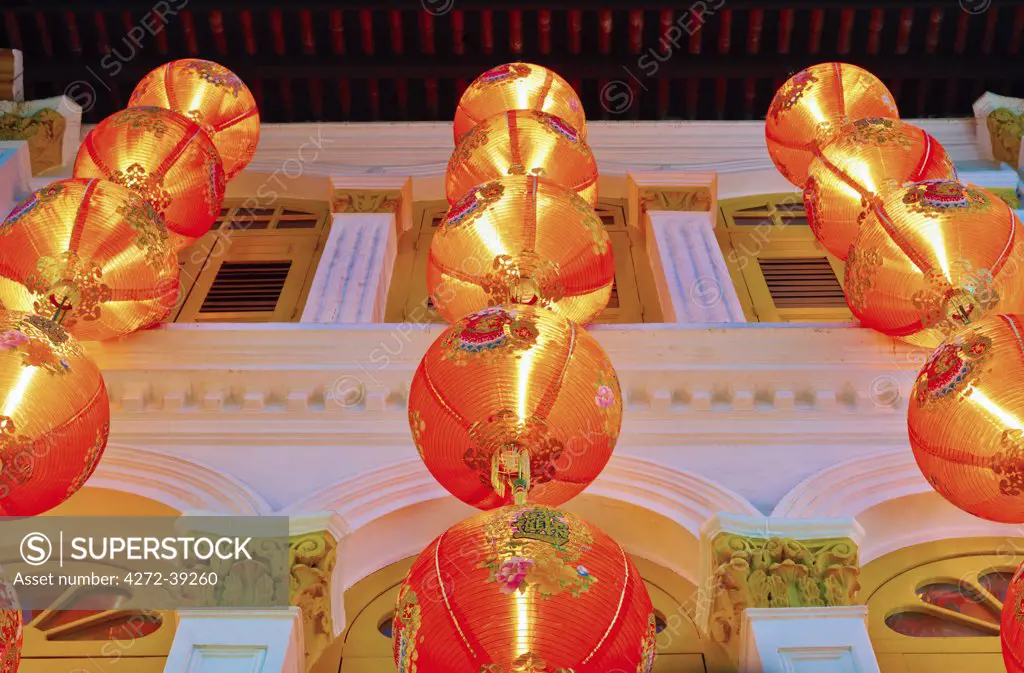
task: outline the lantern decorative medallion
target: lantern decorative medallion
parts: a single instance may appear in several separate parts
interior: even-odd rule
[[[853,120],[872,117],[898,119],[899,114],[891,94],[881,81],[871,73],[856,66],[843,63],[821,63],[801,71],[785,82],[773,98],[766,117],[765,132],[769,154],[781,174],[798,187],[804,188],[812,159],[843,125]]]
[[[650,672],[655,654],[655,618],[648,592],[635,566],[618,544],[602,531],[571,514],[539,505],[510,506],[481,513],[450,528],[426,548],[414,563],[399,592],[394,621],[394,653],[399,673],[606,673],[610,671]]]
[[[582,325],[591,322],[608,304],[615,273],[610,239],[594,209],[572,192],[533,176],[512,176],[476,186],[451,207],[432,240],[428,261],[427,277],[429,293],[439,313],[450,322],[489,306],[519,303],[546,307]]]
[[[497,66],[480,75],[464,92],[457,107],[454,119],[454,132],[456,144],[478,123],[494,115],[503,113],[509,110],[539,110],[563,119],[585,137],[586,133],[585,113],[577,95],[571,85],[553,71],[538,65],[517,62]]]
[[[106,180],[74,178],[52,183],[36,191],[16,206],[0,226],[0,305],[7,309],[27,311],[51,318],[79,340],[103,340],[121,336],[165,319],[177,301],[178,262],[170,244],[167,228],[152,206],[128,189]]]
[[[1019,219],[1005,202],[987,190],[951,179],[910,183],[886,193],[865,219],[846,263],[846,294],[851,311],[865,326],[912,343],[933,348],[954,333],[991,312],[1024,312],[1024,288],[1017,275],[1024,270],[1024,232]]]
[[[0,568],[0,673],[17,673],[20,661],[23,642],[23,622],[22,613],[15,594],[9,582],[5,582],[2,568]]]
[[[541,111],[512,110],[491,117],[479,123],[466,133],[458,144],[448,164],[446,182],[446,192],[449,203],[454,204],[467,192],[477,185],[508,176],[533,176],[540,177],[575,192],[592,206],[596,204],[598,174],[596,160],[580,132],[563,119]]]
[[[59,325],[38,315],[9,311],[0,313],[0,516],[35,516],[54,508],[80,489],[95,469],[105,448],[109,432],[110,410],[106,388],[99,370],[75,339]]]
[[[212,61],[188,58],[169,62],[146,75],[135,88],[129,102],[130,107],[150,106],[169,109],[195,122],[206,132],[222,159],[226,179],[230,180],[250,162],[256,150],[260,128],[259,112],[254,97],[242,81],[230,70]]]
[[[1007,673],[1024,673],[1024,565],[1021,565],[1015,573],[1009,585],[1003,604],[1000,627],[1000,639],[1004,662]]]
[[[863,222],[868,216],[871,209],[879,204],[882,194],[907,182],[917,182],[935,179],[957,179],[953,164],[942,147],[927,133],[902,121],[884,118],[869,118],[857,120],[845,126],[811,163],[804,191],[805,210],[812,230],[820,242],[836,257],[845,260]]]
[[[572,322],[544,308],[519,305],[489,308],[470,315],[445,330],[428,350],[414,376],[409,395],[410,423],[416,448],[433,476],[456,497],[483,510],[514,502],[517,491],[529,496],[530,502],[557,506],[575,496],[597,477],[606,464],[617,441],[622,415],[622,396],[613,367],[596,340]]]
[[[168,230],[174,235],[175,247],[180,249],[208,231],[220,212],[225,192],[225,176],[222,162],[214,145],[199,125],[172,111],[155,107],[132,107],[107,117],[87,135],[75,160],[74,175],[81,178],[103,178],[129,188],[151,204],[164,219]]]
[[[989,315],[958,332],[936,349],[917,377],[909,403],[908,424],[910,442],[919,467],[933,488],[950,502],[966,512],[988,520],[1006,523],[1024,523],[1024,418],[1021,414],[1024,402],[1024,328],[1020,315]]]

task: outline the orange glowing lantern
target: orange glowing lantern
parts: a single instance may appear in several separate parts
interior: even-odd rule
[[[469,315],[447,329],[429,348],[415,374],[409,394],[410,425],[419,454],[434,477],[456,497],[483,510],[501,506],[528,492],[531,502],[558,506],[582,491],[604,468],[617,440],[622,418],[622,396],[614,369],[595,339],[568,319],[537,306],[492,307]]]
[[[0,673],[17,673],[19,666],[23,641],[23,622],[21,610],[14,592],[9,583],[4,581],[2,570],[0,568]]]
[[[418,556],[399,591],[394,621],[394,654],[399,673],[464,673],[501,672],[562,673],[651,672],[655,656],[655,617],[646,587],[630,558],[608,534],[570,514],[541,505],[507,507],[477,515],[450,528]]]
[[[511,176],[475,187],[452,206],[432,240],[427,268],[428,290],[438,311],[450,322],[489,306],[517,303],[534,304],[548,308],[582,325],[591,322],[607,305],[614,279],[614,263],[609,236],[592,207],[572,192],[532,176]]]
[[[33,312],[53,319],[79,340],[103,340],[127,334],[165,319],[177,301],[178,266],[165,225],[152,206],[129,189],[105,180],[75,178],[51,183],[23,200],[0,225],[0,305],[9,309]]]
[[[453,204],[475,186],[499,178],[512,175],[532,175],[544,178],[576,193],[593,206],[597,200],[597,164],[590,148],[576,129],[560,118],[541,111],[514,110],[493,116],[479,123],[466,133],[456,147],[447,167],[446,190],[449,203]]]
[[[800,71],[781,86],[772,101],[766,117],[765,132],[769,154],[781,174],[796,186],[804,188],[808,175],[808,169],[814,157],[842,126],[852,120],[871,117],[899,119],[898,111],[890,92],[878,78],[864,69],[846,63],[821,63]]]
[[[456,144],[472,128],[483,120],[510,110],[539,110],[563,119],[585,137],[586,133],[585,113],[576,93],[569,83],[553,71],[538,65],[517,62],[497,66],[480,75],[466,90],[460,100],[454,118],[454,132]]]
[[[1024,523],[1024,391],[1020,384],[1024,374],[1024,325],[1019,315],[989,315],[957,333],[936,349],[917,377],[909,404],[908,423],[910,442],[920,469],[936,491],[963,511],[988,520],[1007,523]]]
[[[245,168],[254,155],[259,137],[260,123],[256,101],[247,87],[233,72],[215,62],[191,58],[172,61],[146,75],[135,88],[129,102],[129,107],[150,106],[170,109],[188,118],[203,128],[215,146],[223,162],[225,177],[229,180]]]
[[[922,130],[899,120],[873,118],[857,120],[844,127],[836,137],[821,150],[821,154],[812,161],[804,190],[804,203],[810,226],[820,242],[836,257],[845,260],[862,223],[868,216],[871,209],[878,205],[881,195],[905,183],[937,179],[957,179],[953,163],[936,140]]]
[[[96,467],[104,450],[109,432],[110,409],[106,388],[99,370],[76,340],[56,323],[33,314],[10,311],[0,313],[0,516],[34,516],[52,509],[81,489]]]
[[[1000,628],[1000,638],[1004,662],[1007,673],[1024,673],[1024,604],[1024,564],[1018,568],[1009,585],[1003,604]]]
[[[104,178],[133,190],[152,205],[163,218],[169,231],[174,234],[175,248],[181,248],[208,231],[220,212],[225,190],[225,175],[221,160],[212,142],[199,125],[172,111],[155,107],[132,107],[107,117],[87,135],[76,157],[73,175],[83,178]]]
[[[1024,272],[1024,237],[1018,217],[1003,200],[983,189],[951,179],[912,183],[886,193],[862,225],[846,264],[846,294],[851,311],[867,327],[932,349],[956,331],[990,313],[1024,311],[1024,289],[1017,274]]]

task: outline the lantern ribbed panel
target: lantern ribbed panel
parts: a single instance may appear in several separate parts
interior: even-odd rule
[[[0,468],[0,516],[34,516],[52,509],[79,490],[94,470],[105,447],[109,431],[110,410],[106,388],[99,370],[76,340],[54,323],[35,315],[10,311],[0,313]]]
[[[107,117],[86,136],[76,158],[73,176],[84,178],[103,178],[128,187],[154,206],[164,219],[168,229],[174,236],[175,248],[181,248],[208,231],[219,214],[225,193],[225,175],[220,157],[206,133],[195,123],[172,111],[155,107],[132,107]]]
[[[981,188],[956,181],[916,182],[887,193],[864,222],[846,264],[845,292],[852,312],[866,326],[890,336],[900,337],[911,343],[934,348],[950,335],[991,312],[1024,312],[1024,289],[1020,275],[1024,270],[1024,237],[1018,217],[1003,200]]]
[[[563,119],[580,133],[582,137],[586,138],[586,124],[585,113],[576,93],[569,83],[549,69],[533,64],[516,62],[497,66],[480,75],[464,92],[457,107],[454,119],[454,133],[456,144],[475,125],[491,116],[511,110],[539,110]]]
[[[1024,598],[1024,564],[1018,568],[1011,581],[1003,605],[1000,629],[1000,636],[1003,658],[1007,673],[1024,673],[1024,607],[1021,602]]]
[[[843,124],[853,120],[872,117],[898,119],[899,115],[891,93],[877,77],[859,67],[843,63],[821,63],[800,71],[781,86],[772,101],[766,116],[765,132],[769,154],[781,174],[798,187],[805,187],[810,164],[818,150],[827,143]]]
[[[10,583],[5,580],[2,568],[0,568],[0,673],[17,673],[21,656],[23,641],[23,625],[22,614],[16,596]]]
[[[79,340],[103,340],[124,335],[165,319],[175,305],[178,294],[178,264],[162,219],[151,206],[129,189],[105,180],[74,178],[51,183],[19,203],[0,226],[0,305],[8,309],[33,312],[56,320]]]
[[[135,88],[129,102],[129,107],[150,106],[170,109],[200,125],[212,141],[222,159],[226,179],[230,179],[243,170],[253,157],[258,143],[260,127],[259,114],[255,100],[248,88],[233,72],[214,62],[198,59],[181,59],[166,64],[146,75]]]
[[[812,161],[804,192],[805,209],[812,230],[822,244],[836,257],[845,260],[868,210],[884,193],[905,183],[936,179],[957,179],[953,163],[936,140],[922,130],[899,120],[873,118],[857,120],[844,127],[838,135],[821,150],[821,154]]]
[[[570,514],[545,507],[530,505],[506,507],[477,515],[450,528],[419,555],[400,590],[394,621],[394,652],[399,673],[464,673],[533,671],[547,673],[607,673],[611,671],[649,672],[655,649],[655,624],[651,602],[639,573],[617,543],[600,530]]]
[[[499,496],[492,486],[492,457],[497,452],[525,449],[531,455],[529,502],[556,506],[579,494],[604,468],[616,443],[622,419],[622,397],[615,371],[597,341],[574,323],[546,309],[527,306],[494,307],[469,315],[444,331],[426,352],[415,374],[409,394],[410,425],[419,454],[434,477],[456,497],[478,508],[489,509],[513,502],[511,491]]]
[[[989,315],[956,334],[936,349],[917,377],[909,404],[908,425],[910,442],[920,469],[936,491],[959,508],[981,518],[1004,523],[1024,523],[1024,397],[1024,326],[1019,315]]]
[[[512,176],[474,187],[451,207],[432,240],[428,259],[427,274],[428,290],[439,313],[450,322],[489,306],[518,303],[538,304],[580,324],[590,323],[607,306],[615,271],[610,239],[593,207],[571,192],[533,176]]]
[[[513,110],[487,118],[467,132],[457,146],[448,164],[446,179],[446,192],[449,203],[453,204],[476,185],[510,175],[535,175],[575,192],[592,206],[596,204],[598,174],[596,162],[590,148],[576,129],[560,118],[538,111]]]

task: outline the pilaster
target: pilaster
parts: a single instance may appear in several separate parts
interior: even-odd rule
[[[407,177],[347,177],[333,176],[331,180],[332,225],[315,274],[301,322],[308,323],[369,323],[382,321],[391,277],[397,253],[397,240],[400,232],[411,228],[412,212],[412,179]]]
[[[325,512],[290,517],[290,582],[290,603],[301,610],[305,649],[306,670],[312,667],[329,644],[345,629],[345,618],[342,583],[339,577],[341,569],[337,563],[338,546],[350,531],[336,513]]]
[[[286,609],[266,610],[245,609],[183,610],[177,612],[178,622],[174,640],[164,668],[164,673],[234,673],[238,671],[249,671],[261,673],[304,673],[303,636],[300,609],[294,607]]]
[[[717,173],[631,173],[627,176],[631,222],[641,227],[648,255],[653,267],[659,301],[666,322],[681,323],[714,323],[745,322],[744,314],[714,232],[717,215]]]
[[[842,607],[749,608],[744,611],[743,618],[739,670],[746,673],[879,673],[879,667],[867,632],[867,606],[862,606]]]
[[[742,656],[741,644],[746,623],[743,611],[764,609],[848,607],[855,604],[860,570],[858,549],[864,532],[854,519],[793,519],[745,516],[719,513],[702,526],[700,547],[701,579],[705,596],[698,604],[697,617],[698,625],[734,656]]]

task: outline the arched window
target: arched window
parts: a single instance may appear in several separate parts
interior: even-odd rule
[[[869,632],[883,673],[923,673],[933,671],[969,671],[973,673],[1000,673],[1004,672],[999,643],[999,619],[1010,578],[1024,558],[1024,539],[993,539],[949,540],[901,549],[872,562],[863,569],[861,594],[869,608]]]

